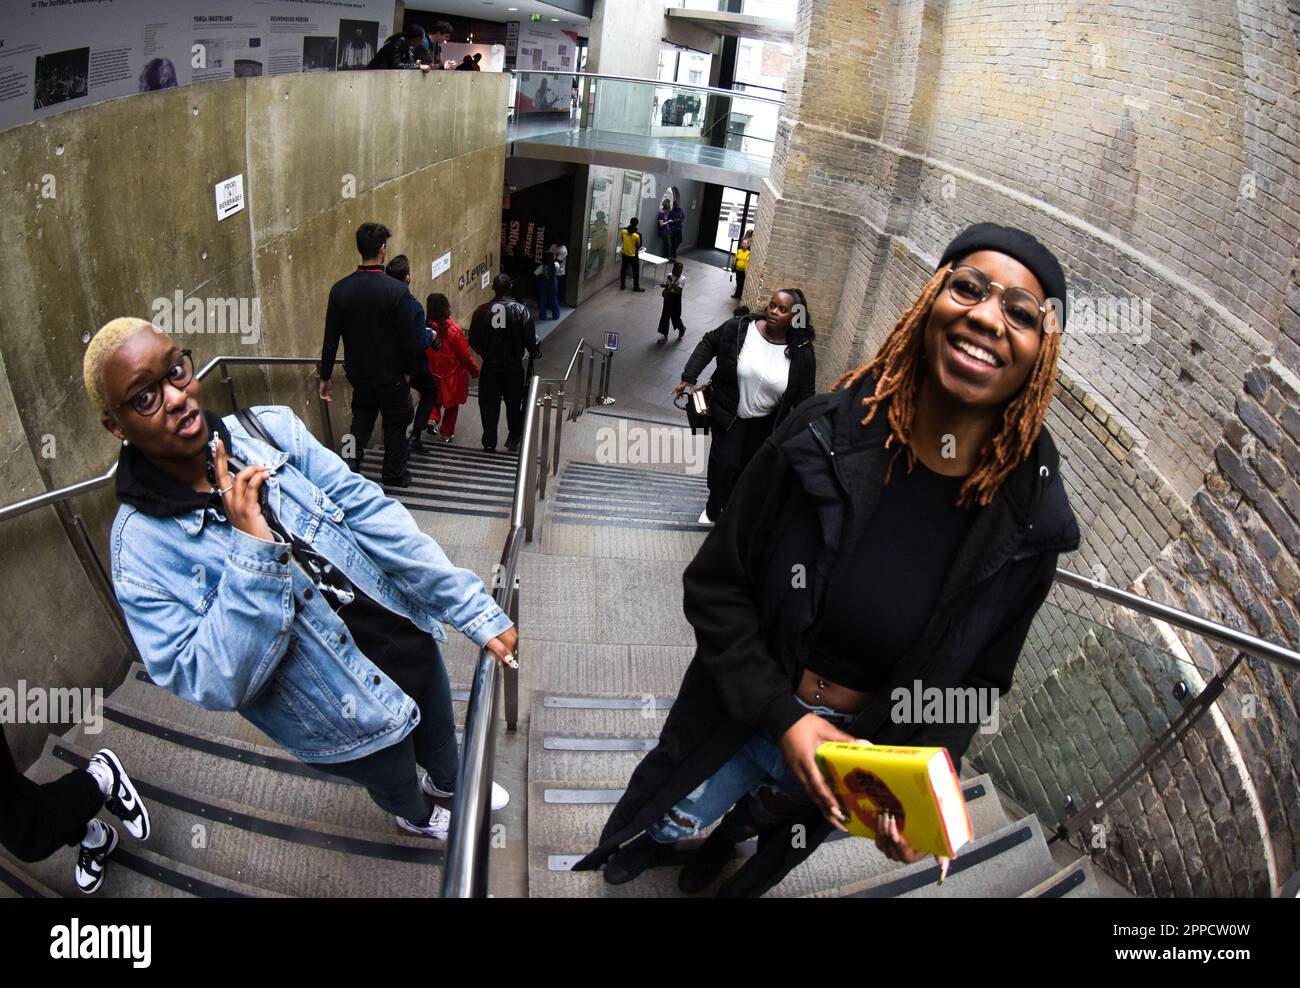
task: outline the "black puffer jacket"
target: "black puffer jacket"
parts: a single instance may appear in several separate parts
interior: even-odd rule
[[[845,579],[870,594],[873,579],[888,580],[891,575],[848,572],[843,547],[853,545],[872,515],[893,450],[886,450],[887,408],[882,407],[867,428],[861,427],[862,399],[875,391],[869,374],[852,389],[808,400],[764,443],[739,482],[728,508],[684,573],[684,611],[696,633],[697,648],[656,747],[639,765],[602,833],[600,845],[575,867],[593,869],[723,766],[754,732],[764,727],[777,738],[807,711],[793,697],[820,620],[820,604]],[[921,679],[925,688],[995,687],[1006,693],[1030,625],[1052,584],[1059,554],[1079,547],[1080,534],[1058,473],[1058,454],[1045,428],[1028,458],[1009,475],[988,506],[978,509],[921,637],[895,667],[889,683],[845,730],[873,742],[945,746],[958,768],[978,723],[910,724],[890,720],[891,692]],[[805,827],[806,841],[792,841],[784,832],[760,842],[758,852],[723,888],[720,895],[761,895],[824,841],[831,829],[814,807],[788,822]],[[806,566],[806,587],[796,587],[790,573],[797,562]]]
[[[724,430],[729,429],[736,417],[739,400],[738,359],[747,334],[760,316],[751,314],[729,320],[704,335],[689,358],[681,379],[692,385],[696,384],[701,373],[711,360],[716,360],[716,369],[712,379],[712,393],[709,404],[710,426]],[[789,347],[790,370],[787,389],[778,408],[776,420],[778,424],[800,403],[813,395],[815,390],[816,362],[811,341]]]

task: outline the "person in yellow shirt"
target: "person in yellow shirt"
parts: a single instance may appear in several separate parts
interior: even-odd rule
[[[741,298],[749,261],[753,235],[753,231],[749,230],[739,243],[737,247],[734,264],[734,270],[736,277],[736,289],[732,298]]]
[[[633,274],[633,292],[645,292],[639,282],[640,265],[639,260],[639,254],[642,248],[642,239],[637,229],[639,222],[638,218],[632,217],[625,228],[620,231],[622,240],[620,282],[620,290],[624,290],[626,286],[626,278],[629,271]]]

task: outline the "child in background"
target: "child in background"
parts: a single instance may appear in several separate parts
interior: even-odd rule
[[[463,329],[452,320],[449,301],[444,294],[435,293],[429,295],[425,303],[429,324],[441,345],[435,351],[432,347],[425,350],[430,370],[438,383],[438,403],[430,417],[430,426],[441,420],[439,433],[444,443],[452,443],[460,406],[468,401],[468,377],[479,377],[479,369],[474,360]]]

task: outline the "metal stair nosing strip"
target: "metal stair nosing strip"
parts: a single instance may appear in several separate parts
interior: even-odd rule
[[[22,898],[46,898],[51,897],[55,894],[50,890],[41,891],[37,886],[42,884],[27,876],[22,875],[11,869],[11,863],[6,857],[0,857],[0,882],[11,889]]]
[[[1084,885],[1087,881],[1089,876],[1081,861],[1070,867],[1032,895],[1035,898],[1057,898],[1064,897],[1070,892]]]
[[[443,475],[428,476],[412,471],[413,486],[417,486],[423,489],[467,493],[490,494],[502,496],[513,492],[512,485],[495,483],[475,478],[468,478],[457,476],[450,478],[451,481],[463,481],[459,483],[451,482]],[[382,481],[382,475],[377,471],[363,470],[362,475],[378,483]]]
[[[1027,819],[1008,826],[1007,832],[976,847],[964,851],[951,861],[947,880],[978,866],[1032,840],[1037,831]],[[891,898],[938,883],[941,868],[936,864],[883,882],[870,888],[846,894],[842,898]]]
[[[446,479],[489,484],[504,488],[513,485],[514,471],[505,472],[491,467],[477,468],[466,468],[455,465],[435,463],[408,462],[407,467],[413,476],[430,479]],[[382,465],[365,463],[362,468],[363,475],[370,476],[382,475]]]
[[[445,857],[443,849],[413,847],[330,833],[275,821],[240,811],[225,808],[157,786],[133,774],[133,780],[141,795],[185,813],[223,823],[256,834],[307,846],[362,856],[415,864],[442,866]],[[77,768],[85,768],[89,757],[71,749],[67,744],[55,742],[50,753],[57,759]]]

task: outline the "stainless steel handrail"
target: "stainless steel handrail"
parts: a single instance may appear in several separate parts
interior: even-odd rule
[[[495,733],[501,666],[493,654],[485,648],[480,650],[465,721],[464,744],[458,770],[442,889],[443,898],[486,897],[488,885],[488,858],[490,846],[490,799],[495,750]],[[534,490],[530,482],[530,465],[536,461],[535,441],[537,422],[536,410],[541,379],[533,376],[524,407],[529,410],[521,440],[509,531],[494,579],[494,600],[508,612],[519,558],[525,535],[525,521]]]
[[[776,105],[785,105],[785,100],[759,96],[754,96],[731,89],[668,81],[652,78],[596,73],[516,69],[511,74],[515,76],[530,74],[581,78],[649,84],[659,88],[675,88],[702,92],[726,98],[739,99]]]
[[[1181,610],[1058,568],[1054,582],[1068,586],[1135,611],[1147,617],[1163,621],[1251,655],[1300,671],[1300,652],[1282,646]]]

